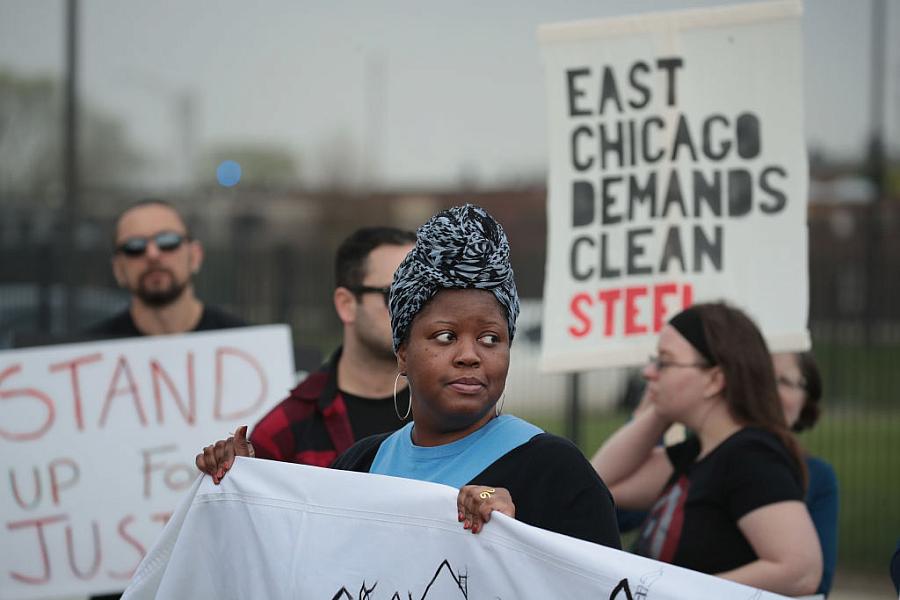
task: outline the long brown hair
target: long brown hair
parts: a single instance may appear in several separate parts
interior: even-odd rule
[[[808,351],[794,354],[802,378],[805,395],[804,403],[799,416],[792,428],[793,432],[798,432],[810,429],[814,426],[820,416],[821,410],[820,402],[823,392],[822,379],[816,362],[812,353]]]
[[[718,367],[722,369],[725,382],[723,394],[732,417],[743,425],[756,427],[769,431],[778,437],[794,458],[805,490],[808,480],[808,475],[800,446],[787,425],[777,390],[775,373],[770,354],[762,334],[750,318],[743,311],[723,303],[719,302],[694,305],[690,308],[698,310],[710,351]]]

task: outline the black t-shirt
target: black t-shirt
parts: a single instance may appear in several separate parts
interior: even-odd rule
[[[94,325],[87,330],[87,335],[97,339],[132,337],[138,337],[146,335],[138,329],[133,319],[129,309],[125,310],[112,317]],[[247,326],[248,323],[213,306],[205,305],[200,319],[192,331],[204,331]]]
[[[87,336],[95,340],[134,337],[140,337],[146,335],[136,327],[129,309],[125,310],[110,318],[95,324],[86,331]],[[248,326],[248,323],[213,306],[204,305],[203,312],[199,321],[192,331],[204,331]],[[119,593],[110,595],[91,596],[91,600],[115,600],[121,597]]]
[[[732,435],[699,461],[700,444],[696,436],[666,449],[668,457],[674,468],[674,472],[662,494],[649,513],[635,546],[637,554],[709,574],[731,570],[752,562],[758,558],[736,523],[746,514],[760,507],[786,500],[804,500],[799,468],[791,454],[774,434],[757,428],[745,428]]]
[[[618,549],[621,545],[611,494],[579,449],[566,439],[550,434],[542,433],[504,455],[472,479],[469,484],[508,488],[515,507],[516,519],[537,527]],[[363,439],[349,449],[332,464],[332,468],[368,473],[380,445],[389,433]]]
[[[398,418],[394,404],[393,395],[383,398],[370,398],[357,396],[341,391],[341,395],[344,400],[353,435],[353,440],[360,440],[373,435],[395,431],[406,423]],[[409,402],[409,395],[408,388],[404,388],[402,391],[398,390],[397,397],[397,406],[400,411],[405,412]]]

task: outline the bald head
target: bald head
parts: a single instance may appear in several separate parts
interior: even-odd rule
[[[202,263],[203,251],[199,243],[191,239],[188,228],[178,211],[169,203],[154,200],[141,202],[130,207],[121,214],[116,225],[114,244],[113,269],[117,282],[145,305],[157,307],[169,305],[182,297],[185,292],[191,290],[191,278],[199,269]]]
[[[113,241],[114,247],[121,243],[123,223],[136,220],[143,221],[148,218],[153,219],[155,215],[167,213],[169,218],[165,220],[169,222],[177,221],[179,230],[183,232],[189,237],[191,236],[190,230],[186,222],[176,207],[172,204],[164,200],[156,199],[145,199],[132,204],[122,211],[116,221],[116,225],[113,234]],[[153,209],[150,211],[144,211],[148,208]]]

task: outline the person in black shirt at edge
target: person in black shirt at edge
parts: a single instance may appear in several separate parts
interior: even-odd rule
[[[185,221],[173,205],[163,200],[151,199],[137,202],[123,211],[117,220],[114,236],[113,272],[118,285],[132,293],[129,307],[110,318],[92,326],[85,333],[92,339],[105,339],[203,331],[246,326],[246,322],[219,309],[202,303],[194,294],[192,277],[199,272],[203,259],[203,248],[199,241],[193,239]],[[92,600],[114,600],[121,597],[120,593],[92,596]]]
[[[803,500],[807,477],[803,455],[786,422],[777,390],[774,368],[766,343],[754,323],[743,312],[722,303],[696,304],[673,317],[660,333],[657,353],[644,369],[649,405],[611,436],[595,454],[591,463],[609,485],[618,507],[649,511],[634,550],[641,555],[785,595],[796,596],[814,593],[822,575],[823,559],[816,531]],[[663,449],[657,442],[673,422],[681,423],[694,433],[683,442]]]
[[[409,407],[397,407],[399,413],[412,411],[412,421],[394,433],[376,435],[359,441],[338,458],[331,468],[391,475],[446,484],[459,489],[456,512],[463,528],[478,534],[496,511],[537,527],[619,549],[620,542],[611,495],[580,450],[569,441],[547,433],[516,417],[500,414],[519,306],[506,236],[501,226],[481,207],[466,205],[438,213],[418,230],[416,245],[396,270],[390,292],[391,323],[399,377],[407,378],[411,401]],[[197,467],[218,483],[233,463],[234,457],[251,455],[244,425],[231,437],[206,447],[196,458]]]
[[[121,213],[116,224],[112,262],[113,273],[118,285],[131,293],[130,306],[118,314],[89,328],[86,333],[90,336],[99,339],[180,333],[246,326],[246,322],[215,307],[204,305],[195,295],[191,277],[200,271],[203,260],[203,248],[198,240],[193,239],[186,223],[174,206],[162,200],[151,199],[137,202]]]

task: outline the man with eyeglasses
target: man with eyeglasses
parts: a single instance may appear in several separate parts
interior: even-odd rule
[[[245,326],[246,322],[221,310],[203,303],[195,296],[191,277],[200,270],[203,259],[203,248],[199,241],[193,239],[185,222],[174,206],[164,200],[141,200],[121,213],[116,224],[112,262],[113,272],[118,285],[132,293],[129,307],[118,314],[91,327],[87,333],[98,338],[115,338],[190,332]]]
[[[334,307],[343,327],[342,344],[320,370],[310,375],[253,428],[249,445],[256,457],[328,467],[337,456],[358,440],[371,435],[395,430],[404,424],[394,407],[405,412],[409,403],[409,393],[403,378],[398,378],[397,360],[394,354],[387,299],[394,272],[415,243],[415,233],[390,227],[366,227],[356,231],[343,241],[336,253]],[[242,436],[235,436],[235,444],[247,443]]]

